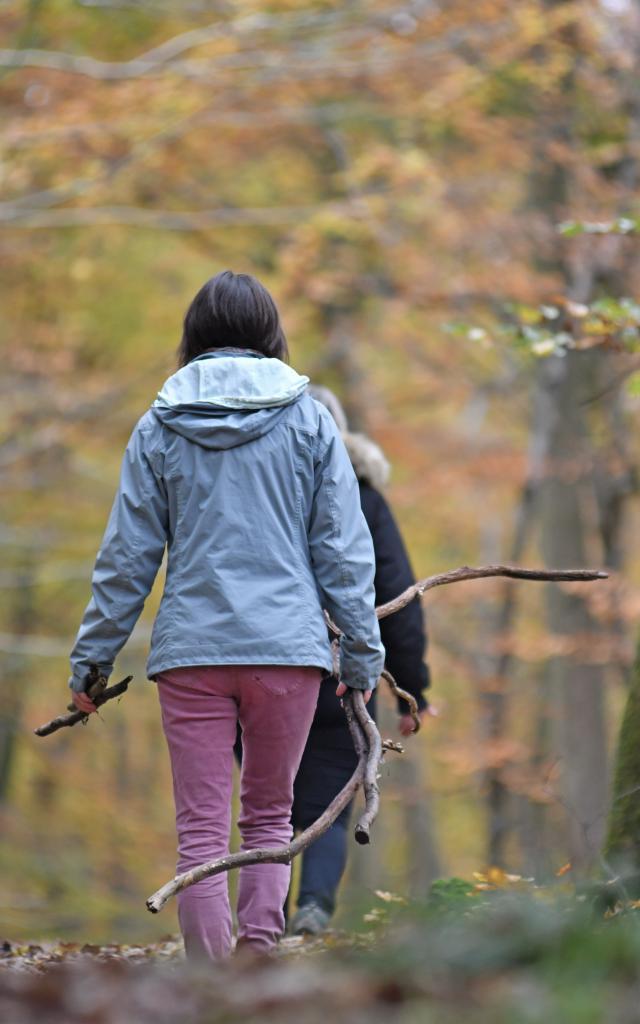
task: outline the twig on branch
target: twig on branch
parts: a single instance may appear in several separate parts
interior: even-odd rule
[[[491,577],[503,577],[533,581],[572,582],[587,582],[608,578],[608,573],[596,570],[579,569],[575,570],[534,570],[502,565],[490,565],[474,568],[466,566],[431,576],[419,581],[390,601],[375,608],[378,619],[384,618],[400,610],[417,597],[434,588],[456,582]]]
[[[34,733],[41,737],[47,736],[57,731],[61,728],[73,726],[79,722],[88,720],[89,716],[84,711],[76,710],[70,713],[56,717],[47,723],[35,729]],[[96,708],[101,706],[110,700],[119,697],[127,691],[129,684],[133,677],[129,676],[118,683],[106,688],[101,694],[93,697]]]
[[[386,739],[382,741],[382,751],[392,751],[401,754],[405,752],[404,746],[400,743],[391,739]]]
[[[409,712],[414,724],[414,734],[420,731],[421,725],[418,706],[417,702],[413,695],[398,686],[394,678],[387,669],[383,669],[381,676],[388,684],[393,695],[402,700],[409,706]]]

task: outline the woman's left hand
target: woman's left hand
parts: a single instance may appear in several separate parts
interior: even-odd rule
[[[399,730],[402,736],[409,736],[415,732],[415,724],[411,715],[401,715],[399,719]],[[424,721],[425,716],[434,717],[438,717],[438,709],[432,705],[428,705],[427,709],[417,712],[422,725]]]
[[[96,706],[86,693],[74,691],[72,693],[72,700],[76,707],[85,714],[89,714],[98,711]]]
[[[341,698],[346,693],[348,688],[346,684],[340,681],[336,690],[336,695]],[[364,700],[365,704],[369,703],[373,690],[360,691],[363,692]]]

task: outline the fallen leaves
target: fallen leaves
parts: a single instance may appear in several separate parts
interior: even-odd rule
[[[70,964],[83,964],[89,959],[103,962],[116,960],[132,963],[140,962],[181,960],[185,957],[182,940],[172,936],[168,936],[159,942],[151,945],[106,944],[102,945],[87,943],[57,941],[44,941],[37,943],[12,943],[5,940],[0,947],[0,974],[9,970],[30,972],[41,971],[53,965],[65,963]]]
[[[323,1020],[327,1014],[353,1020],[363,1008],[370,1008],[376,1021],[376,1008],[385,1006],[390,997],[387,982],[371,983],[362,969],[342,967],[339,956],[327,960],[318,956],[346,947],[353,950],[370,943],[366,937],[330,932],[318,939],[284,938],[275,956],[260,959],[240,957],[218,964],[196,965],[185,961],[182,941],[171,936],[153,945],[86,944],[63,942],[15,944],[6,941],[0,949],[0,1020],[9,1024],[31,1024],[47,1020],[46,1024],[216,1024],[262,1022],[267,1017],[278,1021]]]
[[[494,865],[466,880],[459,878],[442,879],[432,885],[427,903],[404,905],[404,898],[388,890],[375,890],[375,904],[367,916],[372,926],[364,933],[329,932],[319,937],[284,939],[273,956],[258,958],[241,955],[223,963],[198,965],[185,961],[182,942],[172,935],[150,946],[50,941],[0,944],[0,1021],[10,1024],[272,1024],[392,1024],[423,1020],[483,1024],[498,1020],[511,1024],[522,1021],[522,993],[535,991],[548,1020],[583,1020],[570,1009],[584,1005],[613,1007],[602,1019],[617,1024],[637,1019],[625,1009],[637,1005],[640,899],[624,899],[612,885],[612,898],[603,902],[602,892],[576,892],[565,882],[544,886]],[[568,863],[556,872],[561,878],[571,869]]]
[[[556,877],[562,877],[566,874],[571,871],[572,867],[571,862],[567,862],[556,871]]]

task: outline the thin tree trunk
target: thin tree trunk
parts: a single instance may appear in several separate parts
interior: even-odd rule
[[[616,870],[625,874],[640,872],[640,652],[640,640],[639,636],[629,692],[621,724],[616,760],[611,810],[605,852],[608,863]]]
[[[408,752],[397,762],[394,770],[400,786],[402,795],[403,831],[407,848],[407,874],[409,895],[417,900],[424,899],[432,882],[442,876],[443,872],[431,804],[429,788],[426,782],[424,765],[419,771],[414,754]]]
[[[20,732],[28,682],[24,655],[11,654],[6,658],[0,680],[2,685],[3,697],[0,712],[0,804],[8,799],[13,774],[18,736]],[[30,565],[20,571],[21,584],[15,591],[16,597],[9,621],[11,633],[18,637],[33,630],[34,620],[33,593],[34,567]]]
[[[562,800],[567,815],[569,856],[576,869],[588,869],[596,859],[604,834],[608,796],[608,779],[602,666],[582,656],[582,650],[588,652],[588,639],[600,632],[582,596],[551,586],[546,593],[549,629],[568,643],[568,652],[552,659],[550,669],[556,703],[557,749],[562,761]],[[585,565],[587,560],[587,541],[585,521],[585,498],[593,484],[590,444],[582,403],[585,393],[590,386],[600,357],[591,358],[579,353],[548,362],[542,369],[540,383],[552,408],[552,455],[541,491],[541,545],[545,563],[550,566],[562,560],[577,566]]]
[[[510,794],[504,778],[504,765],[491,766],[486,770],[485,777],[488,817],[487,864],[504,867],[506,863],[506,846],[514,824],[513,815],[510,810]],[[513,658],[505,643],[505,649],[493,662],[490,670],[491,686],[483,695],[486,719],[485,724],[487,741],[494,747],[507,737],[509,705],[508,680]],[[533,475],[525,483],[516,511],[513,537],[509,557],[510,563],[519,563],[532,528],[535,505],[536,486]],[[505,580],[503,597],[494,619],[492,631],[496,640],[507,640],[514,622],[517,606],[517,589],[512,580]]]

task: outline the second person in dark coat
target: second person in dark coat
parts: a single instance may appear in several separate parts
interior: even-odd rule
[[[326,388],[315,387],[310,389],[312,395],[330,410],[341,432],[359,482],[361,506],[372,536],[376,562],[375,581],[376,606],[389,601],[414,583],[415,579],[403,541],[388,504],[381,491],[388,479],[389,466],[378,446],[364,435],[348,432],[345,414],[335,395]],[[357,760],[343,710],[335,693],[336,681],[331,677],[322,681],[316,712],[295,783],[292,822],[296,831],[302,831],[316,821],[353,774]],[[294,934],[317,934],[326,928],[335,908],[336,893],[346,865],[348,842],[348,824],[352,807],[348,807],[331,828],[303,853],[297,909],[290,922],[289,930]],[[430,685],[429,669],[425,663],[426,635],[420,601],[416,599],[399,611],[380,621],[381,636],[386,652],[386,666],[400,687],[415,696],[421,714],[429,708],[423,693]],[[408,735],[415,727],[404,702],[398,701],[401,734]],[[368,708],[375,718],[375,690]]]

